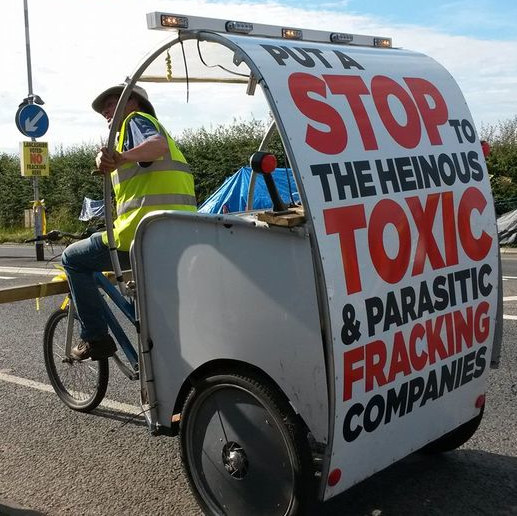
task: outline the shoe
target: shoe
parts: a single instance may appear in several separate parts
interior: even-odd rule
[[[81,340],[81,342],[71,350],[71,357],[75,360],[84,360],[90,358],[93,360],[101,360],[112,356],[116,351],[116,345],[113,339],[109,334],[101,339],[89,341],[85,341]]]

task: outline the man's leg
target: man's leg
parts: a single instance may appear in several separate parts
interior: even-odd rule
[[[112,270],[111,262],[108,249],[102,242],[101,233],[96,233],[89,238],[75,243],[66,248],[62,256],[62,262],[66,272],[74,303],[81,326],[81,339],[85,342],[79,345],[79,349],[74,348],[73,353],[78,358],[86,358],[97,355],[101,358],[112,355],[117,348],[108,333],[108,327],[101,308],[101,297],[93,275],[96,272]],[[97,352],[92,352],[92,347],[97,348]]]

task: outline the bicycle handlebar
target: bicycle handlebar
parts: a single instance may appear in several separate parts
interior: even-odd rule
[[[87,237],[89,234],[88,232],[78,233],[71,233],[58,230],[52,230],[46,234],[38,236],[34,238],[25,240],[24,242],[28,243],[40,241],[47,241],[54,242],[66,237],[67,238],[71,238],[77,240],[79,240]]]

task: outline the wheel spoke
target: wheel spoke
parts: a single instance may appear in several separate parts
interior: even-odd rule
[[[67,311],[56,313],[54,319],[49,319],[50,328],[46,333],[46,352],[45,359],[48,372],[55,390],[62,400],[72,408],[79,410],[90,410],[98,404],[104,395],[106,389],[108,378],[107,362],[86,360],[82,361],[70,360],[66,355],[66,349],[63,345],[66,341],[66,335],[68,323]],[[79,332],[79,322],[75,319],[72,340],[72,345],[76,345]]]

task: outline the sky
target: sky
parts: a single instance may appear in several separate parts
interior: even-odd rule
[[[469,106],[477,129],[517,116],[517,3],[509,0],[472,0],[417,2],[413,0],[324,0],[320,2],[301,0],[235,1],[195,0],[27,0],[29,17],[31,61],[33,92],[42,97],[50,128],[40,141],[48,141],[51,152],[83,144],[100,145],[108,133],[106,121],[91,109],[91,101],[101,90],[121,82],[136,69],[145,55],[170,36],[167,32],[147,30],[146,12],[160,11],[271,24],[392,37],[393,46],[424,53],[435,59],[451,73],[461,88]],[[151,84],[146,87],[163,123],[173,136],[179,136],[185,129],[210,128],[236,120],[267,119],[268,110],[262,95],[244,96],[242,85],[218,87],[191,84],[188,104],[185,86]],[[16,128],[15,115],[19,105],[29,92],[28,81],[23,0],[3,0],[0,4],[2,27],[0,34],[0,61],[2,81],[0,88],[0,152],[19,154],[19,142],[27,139]]]

